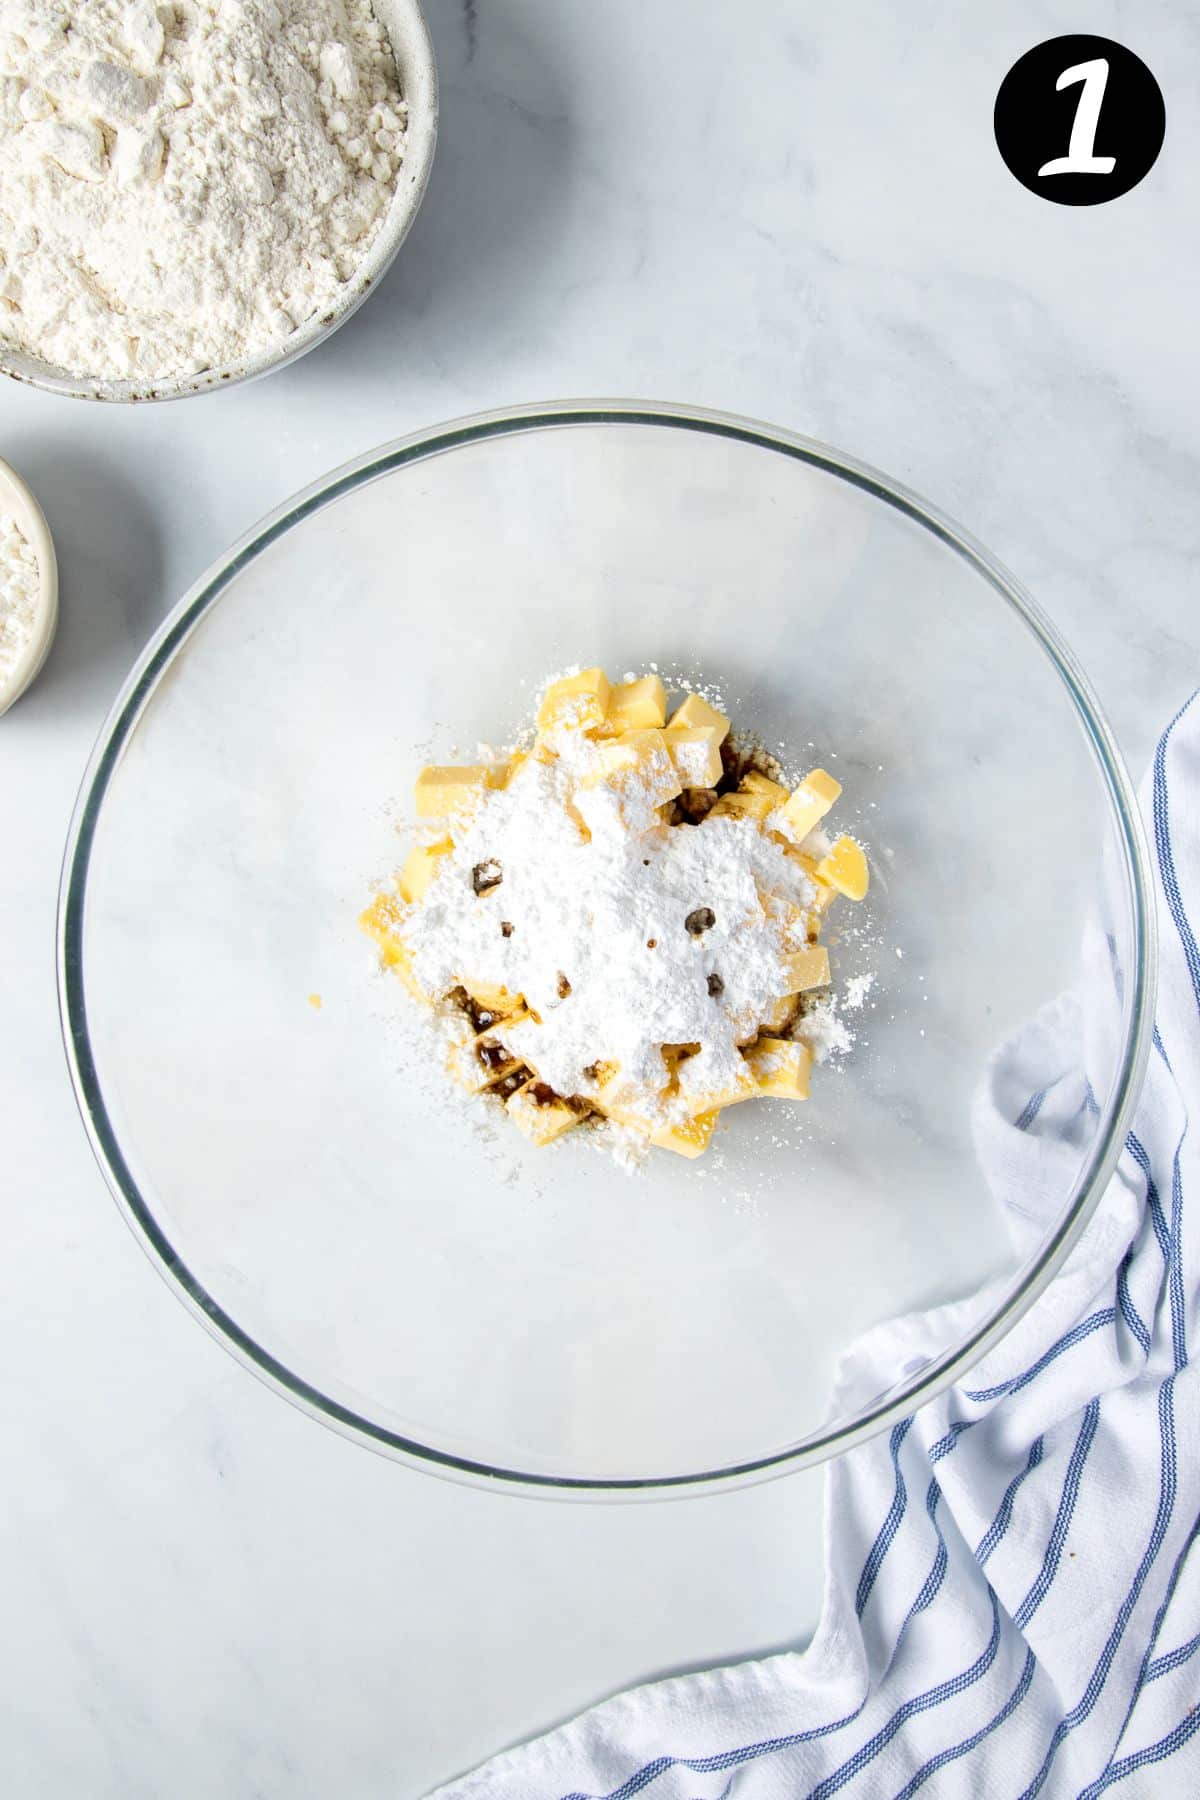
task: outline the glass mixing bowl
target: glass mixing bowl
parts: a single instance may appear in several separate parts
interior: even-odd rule
[[[956,526],[884,477],[821,445],[726,417],[612,403],[545,408],[460,422],[375,452],[296,497],[243,540],[180,602],[130,675],[93,755],[68,843],[60,918],[60,976],[67,1050],[85,1121],[106,1177],[138,1236],[200,1321],[279,1392],[362,1443],[448,1474],[560,1493],[656,1493],[756,1479],[839,1452],[928,1399],[1009,1329],[1064,1259],[1113,1168],[1144,1064],[1154,974],[1145,849],[1128,778],[1073,658],[1019,586]],[[491,1131],[415,1056],[408,1000],[355,925],[373,882],[396,866],[416,768],[512,737],[544,676],[571,663],[696,672],[722,685],[738,721],[836,770],[847,790],[837,818],[868,843],[876,876],[862,928],[833,942],[837,978],[875,972],[852,1057],[817,1071],[800,1131],[763,1126],[768,1100],[732,1110],[711,1163],[658,1155],[628,1177],[581,1134],[545,1151],[528,1147],[502,1116]],[[1079,980],[1082,940],[1102,920],[1116,977],[1090,1068],[1094,1098],[1057,1156],[1058,1188],[1030,1240],[1016,1231],[972,1123],[998,1047]],[[833,1397],[838,1356],[872,1324],[958,1298],[940,1339],[851,1406]]]

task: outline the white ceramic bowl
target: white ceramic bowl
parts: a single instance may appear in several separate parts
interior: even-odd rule
[[[32,491],[8,464],[0,459],[0,514],[14,518],[37,558],[39,573],[39,594],[35,628],[8,681],[0,683],[0,714],[4,713],[28,687],[40,671],[46,659],[57,627],[58,607],[58,581],[55,551],[45,517]]]
[[[416,217],[427,183],[436,143],[438,112],[436,63],[426,24],[417,0],[374,0],[375,10],[390,38],[409,115],[406,152],[388,214],[370,249],[334,307],[307,320],[281,344],[273,344],[252,357],[174,379],[111,381],[70,372],[0,343],[0,373],[43,390],[68,397],[111,402],[133,402],[177,399],[257,378],[289,364],[328,338],[356,311],[388,269]]]

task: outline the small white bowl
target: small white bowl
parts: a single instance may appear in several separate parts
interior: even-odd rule
[[[257,378],[289,364],[328,338],[356,311],[388,269],[416,217],[427,183],[437,138],[438,92],[436,64],[431,41],[418,0],[374,0],[374,9],[391,43],[408,112],[406,147],[390,209],[370,249],[332,307],[303,323],[280,344],[270,345],[251,358],[170,379],[105,380],[72,373],[0,342],[0,374],[48,392],[68,397],[107,402],[139,402],[178,399]]]
[[[39,577],[39,592],[33,633],[7,681],[0,682],[0,714],[4,713],[36,678],[46,659],[57,627],[58,611],[58,586],[57,563],[52,539],[43,513],[31,490],[7,463],[0,459],[0,514],[14,518],[37,558]]]

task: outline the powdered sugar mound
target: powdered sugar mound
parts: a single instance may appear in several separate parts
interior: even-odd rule
[[[822,1063],[846,1054],[852,1049],[856,1041],[854,1032],[845,1024],[836,996],[828,995],[810,1003],[794,1028],[794,1035],[809,1046],[816,1062]]]
[[[442,857],[421,906],[405,920],[402,933],[418,983],[431,994],[487,982],[523,995],[532,1016],[496,1024],[492,1033],[561,1095],[586,1097],[597,1091],[597,1065],[613,1064],[644,1097],[667,1087],[663,1045],[700,1046],[680,1068],[678,1093],[646,1101],[648,1125],[688,1118],[704,1105],[704,1096],[745,1077],[741,1050],[788,987],[787,958],[806,943],[803,920],[816,892],[800,864],[770,837],[736,819],[712,816],[696,827],[668,827],[649,802],[585,784],[600,751],[586,736],[567,730],[556,741],[556,759],[529,758],[503,790],[486,792],[470,820],[454,827],[455,849]],[[499,882],[478,893],[478,870],[501,874]],[[585,794],[589,839],[579,829]]]

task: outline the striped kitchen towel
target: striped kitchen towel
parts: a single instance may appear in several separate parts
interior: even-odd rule
[[[826,1499],[827,1564],[823,1616],[810,1649],[635,1689],[438,1791],[440,1800],[679,1800],[907,1800],[916,1793],[967,1800],[1103,1795],[1200,1797],[1200,1336],[1200,1220],[1187,1215],[1188,1194],[1200,1195],[1200,1142],[1188,1130],[1189,1105],[1200,1101],[1200,699],[1185,707],[1159,742],[1149,783],[1162,959],[1153,1050],[1143,1098],[1116,1175],[1078,1247],[1033,1309],[964,1381],[880,1438],[829,1466]],[[1083,1111],[1095,1108],[1081,1047],[1087,1022],[1065,1001],[997,1058],[979,1127],[983,1149],[1031,1234],[1057,1185],[1047,1178]],[[849,1357],[845,1381],[886,1386],[902,1330],[906,1359],[920,1343],[921,1320],[875,1331]],[[946,1313],[926,1322],[940,1344]]]

